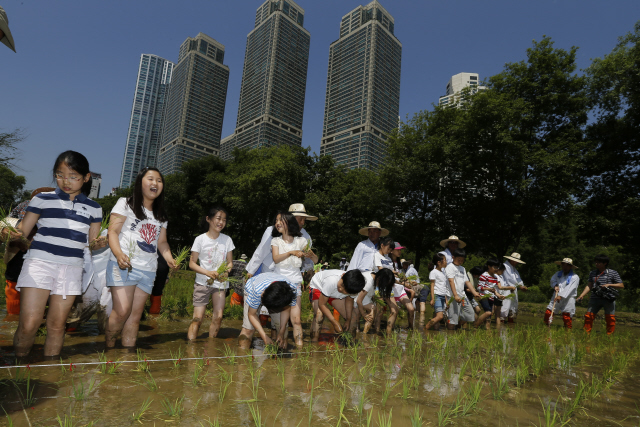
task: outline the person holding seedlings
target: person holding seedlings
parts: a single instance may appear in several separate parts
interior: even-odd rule
[[[273,272],[275,268],[272,256],[271,242],[274,226],[268,226],[263,235],[261,241],[247,265],[246,269],[248,274],[247,279],[262,272]],[[312,239],[304,227],[307,221],[316,221],[318,217],[307,214],[303,204],[297,203],[289,206],[289,211],[296,219],[303,237],[308,241],[310,249],[312,244]],[[313,263],[309,266],[306,260],[303,270],[313,269]]]
[[[361,292],[357,295],[355,306],[356,310],[354,315],[352,315],[352,321],[350,325],[350,330],[352,331],[357,329],[360,317],[361,315],[365,320],[365,326],[363,330],[365,334],[369,331],[373,324],[379,309],[378,305],[375,301],[380,299],[379,295],[382,290],[388,289],[388,297],[389,299],[395,282],[395,277],[390,269],[383,269],[376,272],[366,272],[362,273],[365,280],[365,286]],[[379,324],[376,332],[379,332]]]
[[[278,332],[276,342],[280,348],[286,348],[286,334],[291,308],[297,305],[296,297],[297,286],[285,277],[275,273],[262,273],[249,279],[244,288],[244,309],[242,329],[238,339],[240,348],[249,349],[255,330],[267,346],[273,343],[272,339],[266,335],[258,316],[263,305],[268,311],[272,322]]]
[[[278,216],[276,220],[275,228],[272,233],[272,255],[275,265],[275,273],[284,276],[292,283],[296,284],[297,290],[297,305],[291,309],[291,321],[293,325],[294,339],[295,343],[300,348],[303,344],[303,333],[301,323],[301,310],[302,278],[301,269],[304,257],[309,258],[315,263],[318,259],[316,255],[312,252],[309,246],[309,241],[303,237],[299,228],[299,224],[293,215],[288,212],[281,212]]]
[[[528,289],[524,284],[517,269],[518,265],[527,264],[521,260],[521,254],[513,252],[510,256],[504,256],[507,260],[503,277],[506,286],[510,286],[515,287],[514,296],[507,304],[503,304],[503,318],[506,310],[507,312],[508,323],[514,323],[517,316],[518,306],[518,290],[527,291]]]
[[[325,315],[333,325],[336,333],[342,333],[343,329],[348,330],[351,322],[354,305],[352,300],[365,288],[365,278],[360,270],[353,270],[345,272],[341,270],[325,270],[315,274],[310,283],[309,298],[312,303],[314,316],[311,333],[312,341],[318,341],[320,331]],[[326,306],[327,303],[331,304],[340,314],[345,320],[344,329],[334,317],[330,310]]]
[[[446,257],[441,253],[436,253],[433,257],[432,262],[434,266],[429,275],[430,285],[430,291],[431,297],[430,304],[434,309],[435,316],[426,324],[424,328],[425,332],[442,321],[444,313],[447,308],[447,302],[451,296],[451,287],[444,271],[447,265]]]
[[[545,312],[544,320],[545,324],[550,325],[552,320],[553,313],[562,313],[562,316],[565,328],[572,329],[572,318],[575,313],[575,305],[580,278],[573,270],[578,268],[572,262],[572,258],[565,258],[561,261],[554,262],[561,267],[561,271],[553,275],[550,281],[550,285],[554,290],[554,294]]]
[[[448,314],[449,320],[447,329],[454,330],[458,324],[461,328],[466,323],[472,323],[475,319],[475,314],[471,305],[464,292],[465,287],[471,292],[474,297],[479,297],[478,293],[473,288],[471,283],[468,279],[465,268],[462,265],[466,257],[466,252],[462,249],[457,249],[452,252],[453,262],[444,269],[452,294],[451,302],[448,308]]]
[[[477,289],[478,281],[479,277],[484,271],[483,266],[476,266],[467,272],[467,276],[474,289]],[[465,289],[465,293],[472,306],[476,315],[481,316],[482,310],[480,306],[476,300],[471,292],[467,289]]]
[[[379,248],[379,239],[388,235],[389,231],[381,227],[378,221],[371,221],[368,226],[360,229],[359,234],[366,236],[368,236],[368,239],[359,243],[354,252],[349,265],[346,271],[357,269],[363,272],[366,271],[375,271],[374,264],[374,256]]]
[[[496,325],[499,330],[500,326],[500,311],[504,297],[498,291],[498,280],[496,276],[499,269],[502,263],[496,259],[490,258],[484,268],[484,272],[479,276],[478,283],[478,288],[481,306],[484,311],[478,318],[475,323],[476,328],[485,322],[487,331],[490,329],[491,318],[492,314],[496,313]]]
[[[167,241],[167,216],[164,209],[164,179],[158,168],[148,167],[141,170],[137,175],[132,196],[125,198],[120,198],[112,210],[107,236],[112,253],[107,266],[107,285],[110,289],[113,301],[113,308],[109,318],[105,336],[106,348],[114,348],[118,334],[122,333],[122,346],[129,347],[135,346],[141,316],[146,302],[152,291],[157,269],[157,252],[162,255],[171,269],[177,268]]]
[[[608,268],[610,258],[602,253],[594,258],[596,269],[590,272],[588,283],[578,299],[580,302],[588,292],[592,291],[590,298],[587,312],[585,315],[585,323],[584,328],[587,333],[591,332],[595,315],[604,307],[607,335],[613,334],[615,330],[615,300],[618,296],[618,289],[623,289],[624,285],[618,272]]]
[[[445,249],[439,253],[443,254],[447,261],[447,266],[453,262],[453,252],[458,249],[463,249],[466,245],[466,243],[458,239],[458,237],[452,234],[449,238],[441,241],[440,244]]]
[[[24,357],[30,352],[45,312],[45,306],[49,306],[46,322],[47,332],[44,347],[44,356],[58,359],[64,340],[66,321],[76,296],[81,295],[84,258],[84,250],[88,243],[93,242],[98,236],[102,219],[102,209],[96,202],[88,198],[92,182],[89,164],[85,156],[75,151],[65,151],[57,157],[52,172],[58,186],[54,191],[37,194],[30,202],[25,215],[17,229],[24,236],[29,236],[35,225],[38,229],[28,251],[15,288],[20,292],[20,317],[13,341],[16,357]]]
[[[227,213],[223,208],[211,207],[208,211],[206,216],[202,218],[200,226],[202,230],[207,230],[196,238],[192,247],[189,268],[197,273],[194,284],[193,301],[194,309],[192,321],[188,329],[188,339],[193,340],[197,338],[198,331],[204,317],[207,304],[211,300],[213,305],[212,318],[209,330],[209,338],[215,338],[219,331],[222,321],[226,295],[226,291],[229,286],[228,275],[233,267],[233,251],[235,247],[231,238],[227,235],[222,233],[227,221]]]

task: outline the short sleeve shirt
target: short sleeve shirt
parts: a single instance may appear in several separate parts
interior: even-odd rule
[[[485,272],[478,278],[478,291],[481,296],[490,295],[490,299],[493,300],[494,298],[494,294],[491,290],[497,287],[498,279],[487,272]]]
[[[245,285],[244,292],[245,301],[248,305],[250,307],[254,309],[259,309],[262,304],[262,294],[268,286],[270,286],[273,282],[282,281],[286,282],[291,287],[295,294],[297,291],[297,286],[291,282],[284,276],[274,273],[263,273],[249,279]],[[296,298],[294,297],[290,305],[295,307],[296,303]]]
[[[205,233],[197,236],[190,251],[199,253],[198,258],[201,267],[209,271],[216,271],[227,258],[227,254],[235,249],[232,239],[227,235],[220,233],[217,239],[212,239]],[[203,274],[197,273],[195,283],[205,286],[207,287],[209,278]],[[213,281],[212,287],[228,287],[228,282],[223,282]]]
[[[349,296],[354,297],[354,295],[350,295],[344,294],[338,291],[337,286],[338,283],[345,272],[341,270],[324,270],[314,275],[310,283],[310,288],[319,290],[326,297],[338,299],[343,299]]]
[[[279,263],[276,263],[274,272],[282,275],[294,283],[301,283],[302,281],[301,269],[302,263],[302,259],[292,255]],[[307,244],[307,240],[303,237],[294,237],[293,242],[291,243],[286,243],[282,237],[274,237],[271,242],[271,246],[277,246],[280,254],[291,251],[304,250]]]
[[[588,282],[591,287],[595,287],[600,286],[606,284],[613,284],[622,283],[622,279],[617,271],[609,269],[605,269],[602,274],[598,270],[594,270],[590,272]],[[598,286],[593,286],[595,282]]]
[[[467,280],[467,277],[465,268],[461,266],[457,266],[452,263],[447,266],[445,270],[445,274],[448,279],[453,278],[454,282],[458,296],[462,297],[465,288],[465,284]]]
[[[375,270],[377,271],[380,267],[389,269],[393,271],[395,271],[394,269],[393,262],[389,256],[385,254],[385,256],[381,255],[379,251],[376,251],[374,255],[374,262]]]
[[[125,221],[122,227],[119,237],[119,241],[121,249],[125,255],[129,256],[131,265],[135,268],[145,271],[151,271],[155,272],[157,269],[157,246],[161,228],[167,228],[168,223],[156,220],[152,212],[143,207],[143,211],[146,217],[145,219],[141,220],[136,217],[133,211],[127,204],[126,198],[120,198],[110,213],[120,215],[125,217]],[[115,255],[111,254],[111,261],[117,261]]]
[[[435,268],[429,273],[429,280],[434,282],[434,295],[442,295],[447,297],[451,297],[451,292],[449,284],[445,274],[441,271]]]

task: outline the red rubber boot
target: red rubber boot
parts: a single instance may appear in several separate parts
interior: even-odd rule
[[[563,320],[564,324],[567,329],[572,329],[572,318],[570,314],[571,313],[563,312],[562,315]]]
[[[616,324],[615,315],[609,315],[605,314],[605,318],[606,324],[607,335],[610,335],[614,333]]]
[[[595,319],[595,314],[593,313],[588,312],[585,314],[585,318],[584,329],[587,333],[591,333],[593,325],[593,323]]]

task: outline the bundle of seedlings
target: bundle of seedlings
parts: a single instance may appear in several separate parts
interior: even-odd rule
[[[172,276],[174,272],[183,268],[185,261],[189,258],[190,254],[190,248],[185,246],[186,247],[179,248],[177,252],[173,253],[173,257],[176,264],[176,269],[171,269],[169,273],[169,277],[173,277]]]
[[[97,246],[103,247],[102,244],[108,240],[107,236],[102,236],[103,232],[108,229],[109,225],[109,216],[104,216],[101,222],[100,230],[98,234],[98,237],[91,241],[89,245],[90,250],[94,250]]]

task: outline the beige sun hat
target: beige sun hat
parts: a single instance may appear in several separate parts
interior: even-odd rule
[[[389,234],[389,230],[386,229],[381,227],[380,223],[376,221],[371,221],[367,227],[362,228],[359,230],[359,234],[366,236],[368,236],[368,230],[372,228],[381,230],[381,237],[387,236]]]
[[[563,263],[564,263],[568,264],[577,269],[578,267],[573,264],[573,260],[570,258],[565,258],[561,261],[555,261],[555,264],[560,265]]]
[[[521,260],[521,255],[518,253],[513,252],[510,256],[505,256],[503,257],[521,264],[527,264]]]
[[[16,53],[14,40],[8,25],[9,23],[7,15],[3,8],[0,5],[0,30],[5,34],[0,41]]]
[[[461,249],[465,247],[466,245],[466,243],[458,239],[458,237],[454,235],[452,235],[448,237],[450,238],[441,241],[440,244],[443,248],[446,248],[449,242],[452,241],[457,241],[459,244],[459,248]]]
[[[307,214],[304,205],[302,204],[296,203],[298,204],[294,204],[290,205],[289,209],[289,213],[290,213],[295,216],[299,216],[304,217],[309,221],[315,221],[319,218],[318,217]]]

